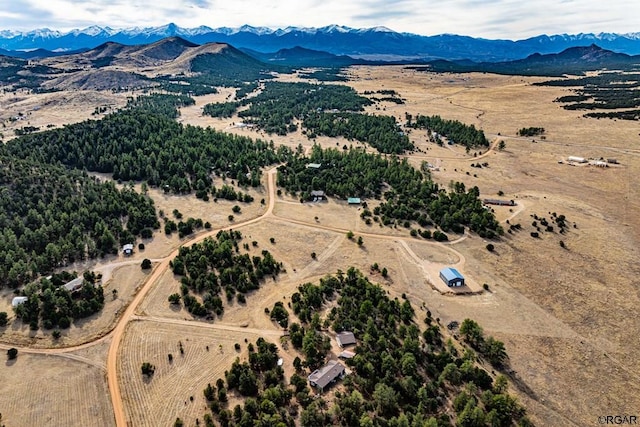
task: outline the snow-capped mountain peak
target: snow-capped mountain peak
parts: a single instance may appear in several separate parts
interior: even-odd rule
[[[355,29],[349,27],[338,25],[332,24],[334,25],[331,25],[319,28],[319,32],[326,33],[347,33],[355,31],[353,30]]]
[[[47,38],[55,38],[59,37],[63,35],[60,31],[54,30],[47,28],[43,28],[41,29],[37,29],[21,34],[25,37],[40,38],[46,39]]]

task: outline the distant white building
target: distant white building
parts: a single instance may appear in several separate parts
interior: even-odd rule
[[[577,163],[585,163],[588,161],[583,157],[573,156],[569,156],[567,159],[567,161]]]

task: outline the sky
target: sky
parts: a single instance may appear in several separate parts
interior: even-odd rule
[[[275,29],[289,26],[306,27],[319,27],[334,24],[357,28],[384,26],[396,31],[427,35],[448,33],[495,39],[521,39],[542,34],[568,34],[610,32],[623,33],[640,32],[640,1],[634,0],[409,0],[225,0],[0,0],[0,30],[13,30],[26,31],[38,28],[47,28],[64,31],[96,25],[117,28],[162,26],[171,22],[189,28],[204,25],[211,27],[238,27],[243,25],[262,26]]]

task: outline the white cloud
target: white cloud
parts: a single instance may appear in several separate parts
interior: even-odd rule
[[[249,25],[275,27],[298,26],[317,27],[334,24],[356,27],[386,26],[395,30],[428,35],[447,33],[465,34],[477,37],[518,39],[540,34],[592,32],[640,32],[637,18],[640,14],[640,3],[635,0],[610,0],[606,2],[590,0],[539,0],[535,2],[523,2],[519,0],[342,0],[258,1],[181,0],[24,0],[4,2],[0,9],[0,29],[28,29],[47,27],[64,30],[92,25],[108,25],[113,27],[156,26],[172,22],[184,27],[204,25],[213,27]]]

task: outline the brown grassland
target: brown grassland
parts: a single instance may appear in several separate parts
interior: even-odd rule
[[[178,416],[191,426],[206,410],[202,389],[223,375],[236,357],[246,357],[246,344],[262,336],[279,345],[288,377],[296,352],[279,338],[283,331],[263,312],[277,301],[288,301],[298,285],[354,265],[398,299],[404,292],[415,306],[419,324],[427,307],[444,326],[452,320],[475,319],[487,333],[504,341],[516,381],[510,388],[526,406],[533,421],[539,426],[594,425],[599,415],[633,413],[640,407],[640,353],[638,307],[640,223],[639,206],[640,136],[637,122],[585,119],[580,111],[567,111],[552,100],[567,93],[565,89],[530,85],[541,78],[473,74],[455,75],[421,73],[397,67],[352,67],[348,84],[359,90],[395,89],[407,101],[403,106],[390,103],[369,107],[368,112],[393,115],[403,123],[405,114],[436,114],[480,127],[492,141],[505,140],[505,150],[492,150],[477,159],[456,146],[439,147],[427,141],[424,132],[415,130],[409,135],[421,150],[408,157],[417,167],[424,159],[439,166],[432,178],[446,189],[452,180],[479,187],[482,197],[495,197],[500,190],[518,206],[494,208],[499,220],[522,224],[522,231],[504,235],[489,253],[486,241],[471,233],[445,245],[410,237],[408,229],[367,226],[359,217],[359,209],[338,201],[304,205],[285,194],[276,197],[272,214],[259,201],[269,197],[266,187],[248,191],[256,198],[230,223],[232,202],[202,202],[191,196],[170,196],[151,189],[157,207],[170,217],[173,210],[211,222],[214,229],[237,226],[253,254],[267,248],[287,271],[248,296],[246,304],[226,303],[225,314],[213,321],[197,321],[182,308],[170,307],[166,297],[179,290],[179,282],[168,269],[152,287],[127,326],[118,352],[117,371],[127,421],[132,426],[170,425]],[[62,354],[19,354],[17,361],[0,365],[0,411],[7,426],[60,425],[114,425],[113,410],[105,377],[108,336],[94,344]],[[159,262],[189,239],[168,238],[160,231],[129,259],[116,257],[85,266],[102,272],[107,304],[102,313],[65,332],[58,347],[79,344],[106,334],[147,276],[138,267],[143,257]],[[96,105],[125,103],[122,94],[64,92],[55,94],[81,103],[65,109],[29,94],[0,96],[3,120],[22,111],[33,126],[70,123],[85,119]],[[200,114],[204,103],[225,100],[228,90],[198,98],[195,106],[182,109],[180,121],[295,146],[314,144],[300,133],[278,137],[231,125],[240,119],[214,119]],[[1,350],[13,345],[43,349],[53,345],[49,332],[33,334],[17,320],[0,332]],[[454,264],[469,278],[476,293],[468,295],[443,294],[435,290],[438,268]],[[566,234],[543,232],[539,238],[531,238],[533,215],[550,219],[552,212],[565,215],[570,226]],[[621,166],[604,168],[570,166],[557,161],[570,156],[617,158]],[[516,137],[517,129],[533,126],[546,128],[546,139]],[[156,374],[148,380],[139,372],[142,361],[156,365]],[[328,148],[350,143],[340,139],[318,138],[316,142]],[[0,310],[11,312],[9,292],[3,289]],[[390,272],[387,280],[369,268],[376,262]],[[345,236],[348,230],[365,240],[361,248]],[[268,212],[264,218],[247,226],[241,223]],[[489,167],[473,168],[475,162],[487,162]],[[112,300],[111,289],[118,288],[118,297]],[[185,355],[179,353],[178,341],[183,343]]]

